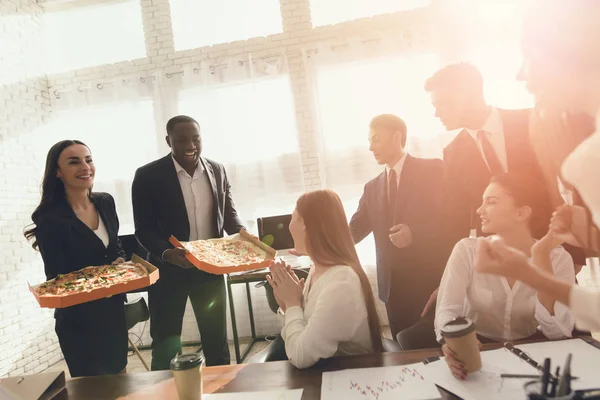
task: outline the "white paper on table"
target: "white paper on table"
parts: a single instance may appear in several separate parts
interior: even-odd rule
[[[553,374],[557,366],[563,369],[568,354],[572,353],[571,370],[571,375],[579,378],[571,382],[571,386],[574,390],[591,389],[600,388],[600,350],[580,339],[570,339],[572,340],[553,341],[514,346],[526,353],[535,361],[543,365],[544,359],[547,357],[551,358],[551,371]]]
[[[291,389],[289,390],[281,390],[267,391],[251,392],[229,393],[221,393],[202,395],[203,399],[216,400],[301,400],[303,389]]]
[[[440,394],[432,380],[427,377],[424,363],[414,364],[399,366],[358,369],[350,369],[323,373],[322,377],[321,400],[328,400],[385,400],[389,399],[418,400],[440,399]]]
[[[427,365],[427,372],[435,383],[465,400],[484,398],[490,400],[512,398],[524,398],[526,394],[523,385],[533,379],[501,378],[501,374],[505,373],[516,374],[541,374],[538,370],[505,348],[481,352],[482,368],[478,373],[469,374],[465,381],[461,381],[453,377],[443,358]],[[558,365],[563,369],[567,354],[572,353],[571,375],[580,378],[571,382],[573,390],[584,389],[592,389],[600,387],[600,350],[580,339],[559,341],[551,341],[515,346],[524,352],[542,366],[546,357],[552,358],[551,370],[553,374]]]
[[[521,399],[526,398],[524,386],[530,379],[501,378],[501,374],[505,373],[518,374],[536,374],[537,370],[524,362],[514,355],[504,349],[482,352],[482,367],[480,371],[469,374],[463,382],[453,376],[443,357],[438,361],[432,362],[426,365],[426,372],[435,383],[450,392],[466,400],[479,400],[484,399],[488,400]]]

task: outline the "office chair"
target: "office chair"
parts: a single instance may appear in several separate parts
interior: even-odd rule
[[[141,322],[148,321],[149,319],[149,311],[145,298],[141,297],[130,302],[125,303],[125,310],[127,330],[131,330],[134,326]],[[148,372],[150,369],[136,346],[128,335],[128,340],[129,344],[132,348]]]

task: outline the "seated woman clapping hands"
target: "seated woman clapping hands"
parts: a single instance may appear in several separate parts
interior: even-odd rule
[[[382,351],[381,329],[370,284],[360,264],[341,201],[333,191],[320,190],[303,194],[297,201],[290,225],[290,229],[296,250],[309,256],[314,264],[306,281],[297,278],[291,269],[280,262],[274,263],[267,279],[273,288],[278,303],[285,312],[285,324],[282,331],[287,357],[298,368],[310,367],[320,359],[341,355],[361,354]]]

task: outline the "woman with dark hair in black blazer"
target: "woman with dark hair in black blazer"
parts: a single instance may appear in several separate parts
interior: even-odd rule
[[[106,193],[92,193],[95,170],[90,149],[80,141],[66,140],[55,144],[48,153],[42,187],[42,200],[32,216],[35,226],[25,231],[25,236],[33,241],[33,249],[39,249],[43,259],[47,280],[88,266],[110,264],[125,256],[118,239],[119,224],[113,197]],[[60,345],[72,377],[120,373],[126,371],[128,344],[124,305],[125,295],[118,295],[55,311],[56,329]]]

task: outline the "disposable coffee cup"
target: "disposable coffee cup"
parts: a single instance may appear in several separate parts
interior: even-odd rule
[[[446,344],[464,364],[465,368],[468,372],[475,372],[482,368],[480,351],[476,335],[474,322],[470,318],[459,317],[445,324],[441,331],[442,336]]]
[[[202,368],[204,364],[204,358],[200,355],[196,353],[177,355],[175,358],[171,360],[170,366],[175,382],[179,400],[201,400],[202,396]]]

